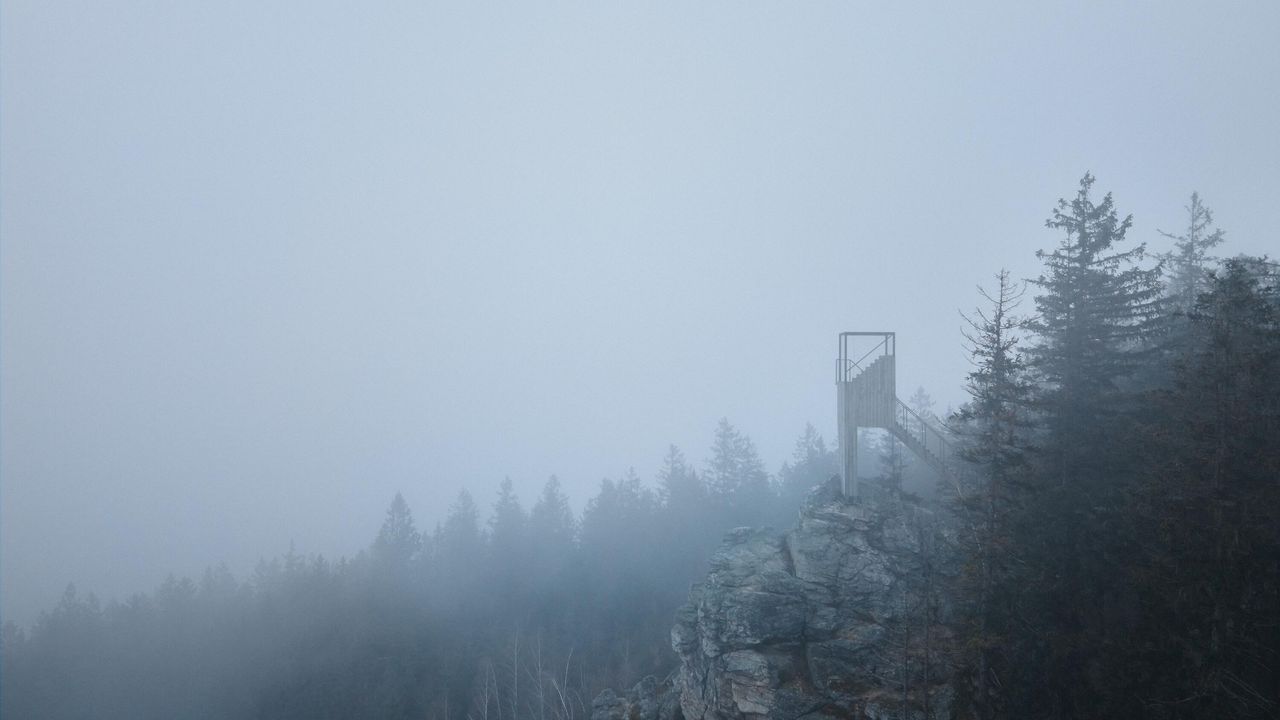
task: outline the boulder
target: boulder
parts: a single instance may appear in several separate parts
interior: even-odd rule
[[[692,588],[688,603],[678,611],[671,642],[681,662],[675,682],[683,715],[690,720],[782,720],[836,718],[947,718],[950,694],[945,669],[923,641],[925,617],[918,578],[913,575],[929,526],[926,515],[908,508],[846,503],[831,487],[814,492],[791,531],[743,528],[730,532],[714,557],[706,580]]]
[[[646,676],[628,692],[621,696],[608,689],[604,690],[592,702],[591,720],[682,720],[679,695],[670,679],[661,682],[652,676]]]

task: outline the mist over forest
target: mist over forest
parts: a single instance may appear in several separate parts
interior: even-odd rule
[[[728,4],[487,8],[392,5],[164,6],[4,0],[0,27],[0,718],[431,718],[435,720],[903,720],[1027,718],[1272,718],[1280,716],[1280,278],[1273,216],[1280,191],[1280,6],[978,3],[959,8]]]
[[[955,717],[1042,717],[1265,717],[1276,711],[1280,687],[1280,396],[1280,265],[1263,257],[1217,257],[1225,235],[1197,193],[1189,198],[1186,227],[1164,252],[1151,255],[1126,237],[1130,222],[1085,174],[1073,199],[1061,200],[1046,224],[1061,234],[1060,244],[1038,252],[1045,270],[1028,285],[999,270],[966,320],[973,368],[966,387],[970,400],[943,418],[923,387],[910,400],[916,415],[954,434],[968,472],[954,477],[923,466],[893,434],[859,432],[859,455],[873,461],[853,471],[879,494],[935,512],[940,549],[921,621],[942,633],[919,662],[956,675]],[[578,516],[554,475],[528,508],[502,480],[483,514],[475,497],[463,490],[434,530],[420,529],[403,495],[394,495],[375,539],[355,557],[334,560],[293,552],[264,561],[240,580],[222,564],[196,579],[171,576],[157,589],[106,603],[69,585],[59,603],[27,629],[3,625],[5,717],[356,717],[573,718],[593,716],[592,698],[606,689],[673,672],[670,621],[726,531],[738,527],[789,523],[809,494],[839,485],[837,456],[811,424],[797,438],[792,458],[769,473],[752,440],[722,418],[705,466],[697,467],[671,445],[652,484],[632,472],[603,482]]]

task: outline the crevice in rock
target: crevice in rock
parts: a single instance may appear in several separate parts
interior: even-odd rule
[[[792,546],[790,534],[788,533],[782,535],[781,545],[783,553],[784,563],[786,572],[794,578],[796,575],[796,568],[794,556],[792,550]]]
[[[743,529],[730,534],[714,559],[706,581],[691,589],[689,604],[679,611],[672,644],[682,662],[675,687],[682,709],[659,703],[656,719],[646,708],[636,720],[704,720],[828,720],[896,714],[899,681],[891,666],[902,654],[901,639],[894,632],[904,620],[901,605],[903,559],[919,541],[898,508],[867,505],[853,511],[836,497],[809,504],[789,532]],[[945,683],[930,683],[929,700],[933,717],[946,717],[949,694]],[[619,703],[602,702],[591,720],[631,720],[604,716]],[[926,720],[914,704],[906,709],[908,720]],[[641,702],[626,709],[655,707]]]

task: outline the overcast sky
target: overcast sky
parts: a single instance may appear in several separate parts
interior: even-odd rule
[[[1131,237],[1164,248],[1156,229],[1179,230],[1189,192],[1199,190],[1229,235],[1228,252],[1276,252],[1280,179],[1280,3],[1184,3],[952,3],[963,10],[885,2],[787,3],[65,2],[5,0],[0,16],[0,602],[5,618],[27,623],[72,581],[107,598],[153,588],[169,571],[187,575],[224,560],[240,575],[294,543],[299,552],[349,556],[371,541],[392,494],[402,490],[423,527],[433,526],[463,486],[486,508],[505,474],[528,503],[549,474],[558,473],[578,507],[603,478],[633,468],[650,480],[669,442],[701,464],[722,415],[750,435],[775,470],[807,421],[833,436],[835,335],[845,329],[897,330],[901,396],[922,384],[944,404],[961,402],[965,359],[957,310],[975,305],[975,288],[1004,264],[1022,278],[1037,273],[1034,251],[1058,241],[1042,222],[1088,169],[1135,221]]]

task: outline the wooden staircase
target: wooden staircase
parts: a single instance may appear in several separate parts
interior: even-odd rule
[[[895,416],[893,422],[888,429],[893,436],[901,442],[945,479],[952,481],[958,480],[964,468],[954,449],[953,443],[947,430],[935,422],[925,418],[913,410],[899,399],[895,397]]]
[[[924,418],[896,397],[896,335],[890,332],[847,332],[840,335],[839,356],[837,360],[838,418],[842,485],[845,495],[851,497],[857,494],[857,430],[863,427],[885,429],[932,468],[946,481],[956,485],[966,471],[965,465],[956,452],[951,434],[935,419]],[[869,343],[871,348],[861,352]]]

